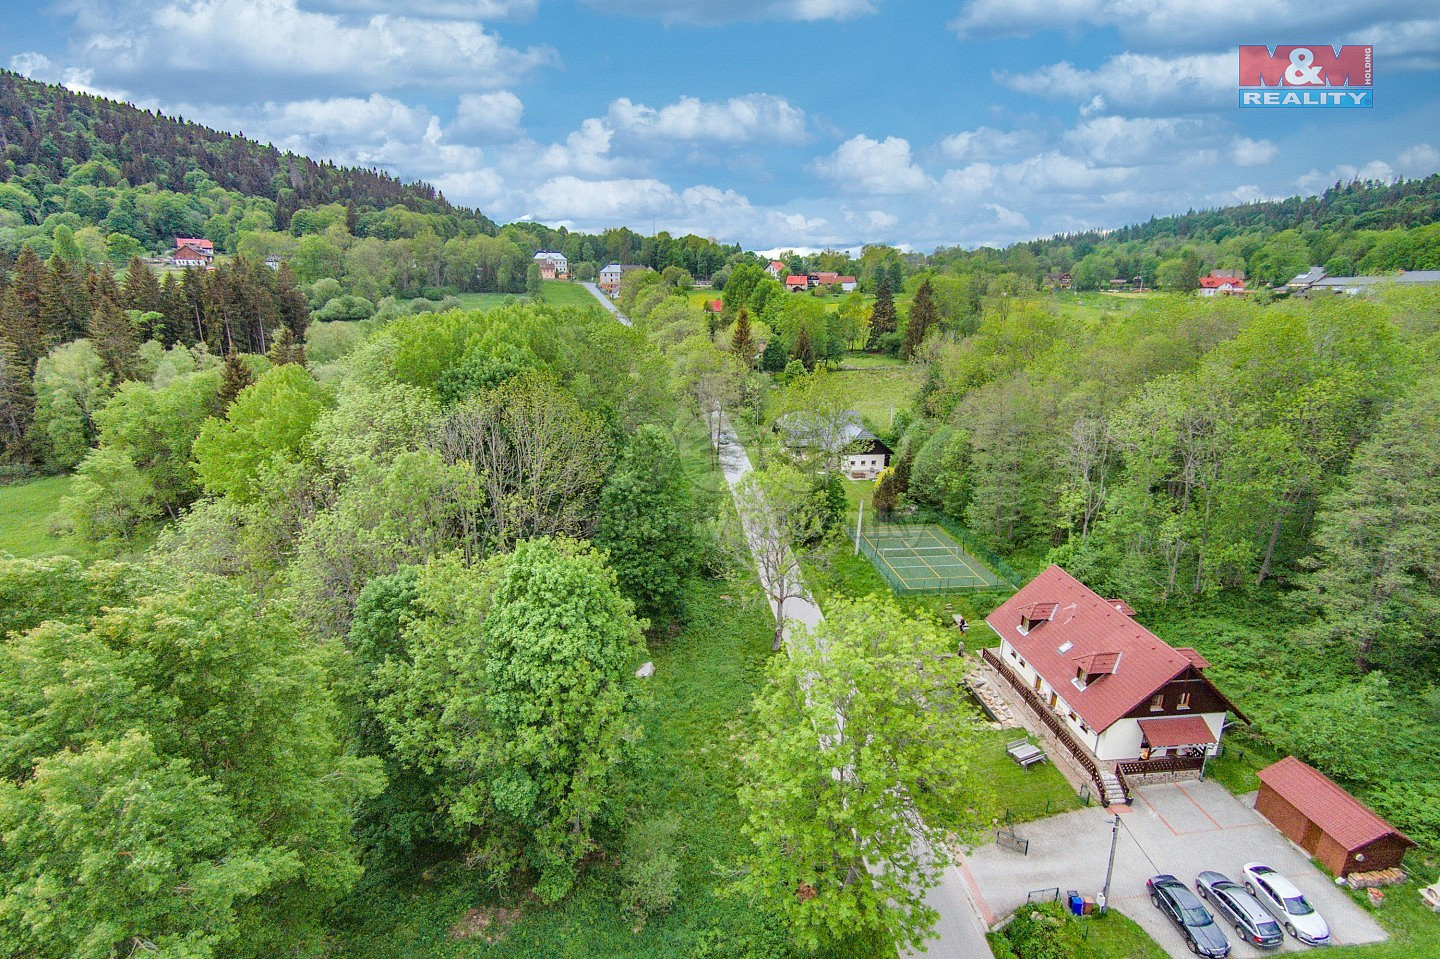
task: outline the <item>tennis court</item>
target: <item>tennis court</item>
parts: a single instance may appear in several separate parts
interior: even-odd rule
[[[942,527],[932,524],[895,525],[870,523],[857,531],[856,548],[864,554],[898,593],[935,593],[959,590],[1004,588],[1004,581],[984,564],[972,556]]]

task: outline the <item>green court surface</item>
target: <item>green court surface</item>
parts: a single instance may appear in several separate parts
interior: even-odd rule
[[[871,523],[862,527],[856,540],[857,546],[898,593],[932,593],[971,589],[991,589],[1005,586],[1004,581],[984,564],[969,554],[940,526],[932,524],[897,525]]]

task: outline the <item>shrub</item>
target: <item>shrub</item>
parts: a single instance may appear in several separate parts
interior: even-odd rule
[[[679,890],[678,861],[674,851],[675,837],[678,824],[674,817],[666,817],[647,820],[631,825],[626,838],[620,869],[622,884],[619,904],[642,923],[650,916],[667,910],[674,904]]]

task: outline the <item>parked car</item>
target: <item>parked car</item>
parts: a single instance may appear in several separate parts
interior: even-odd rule
[[[1149,879],[1146,884],[1152,903],[1173,921],[1180,930],[1192,952],[1209,959],[1224,959],[1230,952],[1229,942],[1209,912],[1182,881],[1170,874],[1160,874]]]
[[[1203,871],[1196,877],[1195,887],[1201,898],[1207,901],[1220,921],[1229,922],[1242,939],[1263,948],[1276,948],[1284,942],[1284,935],[1280,926],[1259,901],[1239,884],[1219,872]]]
[[[1284,927],[1285,931],[1301,942],[1310,945],[1321,945],[1330,943],[1330,932],[1326,922],[1291,881],[1265,864],[1253,862],[1244,865],[1245,889],[1257,898]]]

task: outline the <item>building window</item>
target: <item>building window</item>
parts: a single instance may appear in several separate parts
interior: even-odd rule
[[[1164,697],[1163,693],[1153,695],[1150,705],[1150,711],[1159,711],[1164,709]]]
[[[1177,705],[1177,709],[1184,710],[1188,710],[1190,706],[1191,693],[1187,692],[1183,692],[1179,694]]]

